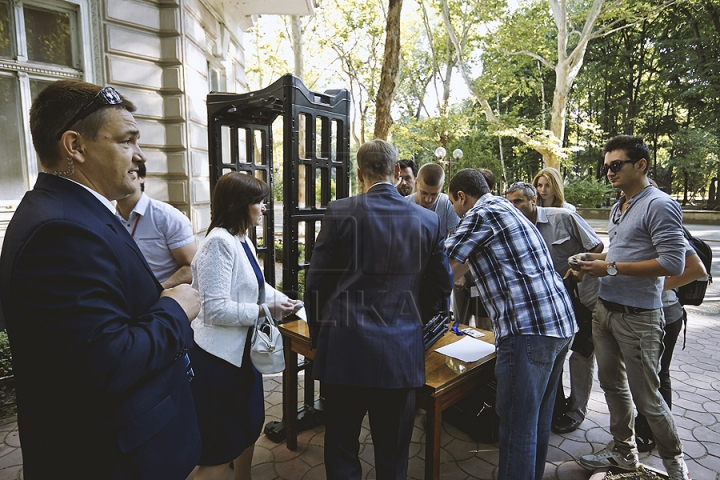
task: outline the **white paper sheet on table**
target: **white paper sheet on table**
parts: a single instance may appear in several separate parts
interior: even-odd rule
[[[495,352],[495,346],[481,340],[474,339],[464,335],[463,338],[449,345],[444,346],[436,350],[438,353],[458,359],[464,362],[474,362],[494,352]]]

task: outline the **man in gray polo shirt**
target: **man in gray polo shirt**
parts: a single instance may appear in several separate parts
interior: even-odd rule
[[[605,145],[604,172],[613,187],[621,189],[623,196],[611,209],[609,225],[609,248],[606,254],[591,253],[572,256],[569,262],[584,273],[600,279],[599,299],[593,315],[593,334],[600,384],[604,391],[610,414],[610,429],[613,439],[606,448],[594,454],[583,456],[578,463],[590,469],[613,466],[632,471],[639,467],[634,431],[633,399],[639,412],[646,416],[670,480],[688,480],[689,476],[683,457],[683,449],[671,411],[659,392],[659,363],[663,348],[662,342],[664,322],[661,297],[665,277],[683,274],[685,258],[685,246],[682,230],[682,212],[680,206],[665,193],[651,186],[647,177],[650,154],[648,147],[640,137],[621,135],[612,139]]]
[[[149,197],[144,193],[146,170],[145,163],[140,163],[133,182],[136,192],[116,202],[117,215],[137,244],[153,272],[164,288],[168,289],[180,284],[191,283],[192,277],[190,266],[196,252],[196,245],[191,224],[188,218],[173,206]]]
[[[598,253],[603,251],[604,245],[592,228],[580,215],[565,208],[545,208],[537,205],[537,191],[532,184],[525,182],[515,182],[509,186],[506,192],[506,198],[528,218],[538,229],[550,251],[555,270],[564,278],[568,277],[569,266],[567,257],[584,252]],[[570,399],[566,400],[561,376],[556,401],[552,429],[556,433],[568,433],[576,430],[584,420],[587,410],[587,406],[592,387],[595,362],[594,352],[587,358],[574,350],[569,359],[571,390]],[[580,301],[592,311],[597,302],[599,281],[589,275],[577,284]]]

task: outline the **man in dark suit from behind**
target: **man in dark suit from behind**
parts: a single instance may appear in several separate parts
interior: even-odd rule
[[[42,168],[33,190],[25,195],[8,227],[0,259],[0,297],[12,350],[16,380],[18,424],[24,464],[24,476],[27,480],[71,477],[81,479],[185,479],[199,458],[200,440],[189,383],[191,376],[186,352],[193,339],[189,322],[199,311],[198,294],[187,284],[163,291],[129,233],[115,216],[112,202],[134,192],[133,179],[145,157],[138,145],[139,130],[132,114],[136,107],[111,87],[102,87],[79,81],[58,81],[47,87],[34,101],[30,114],[31,134]]]
[[[392,185],[398,171],[396,150],[387,142],[377,139],[366,143],[358,151],[358,178],[367,186],[367,193],[331,202],[327,208],[312,256],[306,282],[305,302],[308,309],[313,343],[316,348],[314,375],[320,381],[325,402],[325,466],[328,479],[360,479],[362,474],[358,457],[360,428],[364,417],[368,412],[374,447],[377,479],[405,479],[407,475],[409,446],[413,428],[416,388],[423,386],[425,378],[420,299],[424,304],[446,305],[452,286],[452,278],[436,213],[417,205],[408,203]]]

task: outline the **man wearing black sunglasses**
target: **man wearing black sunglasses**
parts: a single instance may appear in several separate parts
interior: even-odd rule
[[[115,215],[112,202],[134,192],[133,181],[145,157],[138,145],[139,128],[132,114],[136,107],[111,87],[102,87],[79,81],[57,81],[38,94],[29,113],[32,138],[42,169],[33,190],[25,195],[7,229],[0,260],[0,296],[14,358],[19,432],[26,479],[64,478],[183,479],[191,472],[200,454],[200,439],[189,381],[192,375],[186,352],[193,340],[190,322],[199,312],[198,294],[188,284],[163,290],[129,233]]]
[[[650,151],[641,138],[622,134],[610,140],[605,146],[604,171],[613,187],[620,189],[623,195],[613,207],[609,224],[609,248],[606,254],[588,253],[570,257],[571,267],[600,279],[599,298],[593,316],[593,334],[600,384],[604,391],[610,414],[610,429],[613,439],[606,448],[594,454],[582,456],[579,464],[592,469],[612,466],[632,471],[639,467],[634,428],[634,405],[647,419],[654,436],[659,452],[671,480],[688,480],[689,476],[683,457],[683,449],[671,411],[659,392],[659,363],[663,348],[663,332],[664,322],[661,297],[665,277],[680,275],[684,271],[685,251],[682,229],[682,212],[678,203],[660,190],[651,186],[647,177]]]

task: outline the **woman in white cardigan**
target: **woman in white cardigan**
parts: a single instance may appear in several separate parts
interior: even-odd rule
[[[302,304],[287,297],[265,282],[252,245],[245,232],[260,223],[265,208],[263,202],[271,192],[268,185],[252,176],[237,172],[222,175],[214,189],[211,207],[211,222],[204,242],[192,261],[193,287],[200,292],[201,312],[192,323],[196,345],[191,356],[195,377],[191,383],[203,445],[201,458],[194,478],[198,480],[225,479],[228,462],[234,461],[234,475],[236,480],[249,478],[255,442],[259,436],[264,420],[264,401],[262,376],[252,365],[249,358],[248,332],[257,318],[264,315],[261,304],[265,303],[274,317],[280,319],[298,310]]]

